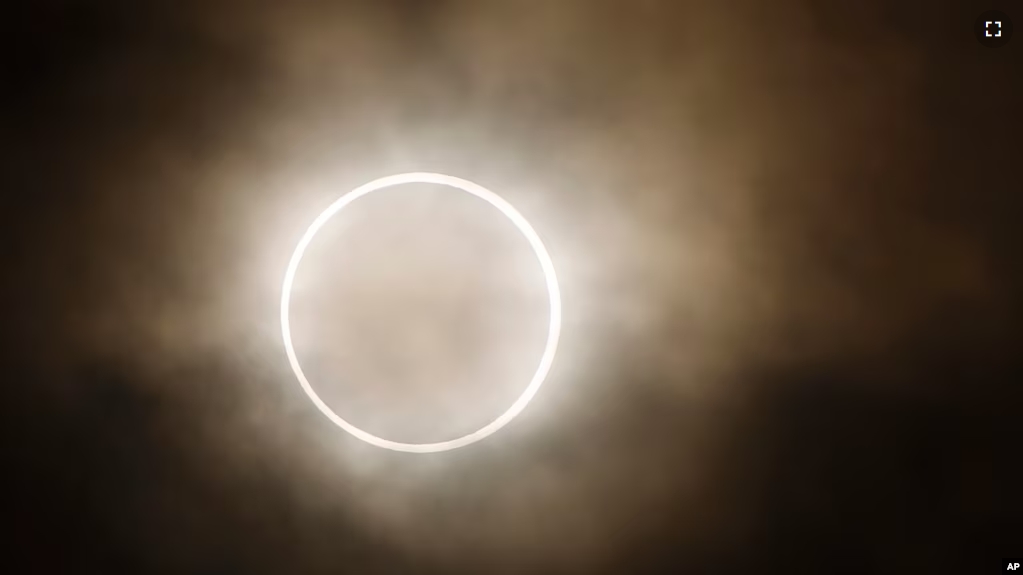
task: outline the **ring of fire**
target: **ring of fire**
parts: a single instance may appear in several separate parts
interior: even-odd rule
[[[561,327],[561,306],[560,291],[552,260],[539,236],[525,218],[509,203],[493,192],[473,182],[442,174],[417,172],[388,176],[367,183],[342,196],[323,211],[312,223],[298,242],[285,273],[281,298],[280,313],[283,342],[291,368],[306,394],[323,414],[342,429],[361,440],[378,447],[404,452],[427,453],[451,450],[477,442],[501,429],[518,415],[533,398],[546,378],[556,353]],[[482,428],[458,438],[434,443],[406,443],[391,441],[364,431],[339,416],[318,396],[302,370],[292,342],[289,314],[291,292],[298,267],[307,248],[317,232],[329,219],[358,198],[386,188],[409,183],[439,184],[455,188],[473,195],[489,203],[511,221],[528,241],[542,268],[549,297],[549,323],[547,339],[539,364],[526,389],[507,410]]]

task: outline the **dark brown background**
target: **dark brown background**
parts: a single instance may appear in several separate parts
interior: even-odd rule
[[[1020,39],[999,50],[984,49],[971,35],[975,16],[994,7],[1023,20],[1013,3],[653,1],[80,1],[7,2],[0,15],[3,301],[2,471],[5,573],[981,573],[1001,556],[1019,556],[1016,428],[1021,384],[1020,319]],[[280,277],[303,227],[340,193],[373,178],[409,169],[441,171],[476,180],[515,203],[544,237],[558,267],[565,303],[563,342],[549,380],[529,408],[501,433],[466,449],[430,457],[388,453],[358,443],[321,417],[295,384],[279,342]],[[320,264],[310,264],[301,353],[319,354],[323,380],[347,385],[332,401],[364,393],[355,417],[409,439],[471,425],[507,400],[544,324],[534,269],[482,265],[517,260],[514,233],[484,224],[443,192],[430,206],[410,207],[402,241],[339,232],[323,235]],[[416,409],[434,389],[457,400]],[[366,222],[397,217],[367,204]],[[425,256],[433,246],[454,246],[444,260]],[[425,248],[413,257],[396,244]]]

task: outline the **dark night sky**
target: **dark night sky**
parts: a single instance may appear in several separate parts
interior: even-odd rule
[[[971,36],[974,17],[999,5],[1023,25],[1019,5],[909,2],[576,0],[120,1],[13,1],[0,14],[0,204],[4,302],[1,408],[6,572],[15,573],[985,573],[1003,556],[1023,556],[1013,475],[1023,367],[1020,339],[1023,230],[1019,140],[1023,39],[993,51]],[[543,236],[559,270],[565,304],[564,338],[551,377],[523,415],[494,437],[456,452],[424,456],[385,452],[361,444],[327,422],[300,392],[281,348],[277,316],[281,274],[304,225],[338,195],[377,176],[418,169],[478,180],[517,205]],[[488,419],[522,377],[514,370],[536,352],[529,275],[490,264],[515,261],[511,241],[450,199],[365,205],[364,224],[324,237],[321,265],[310,264],[303,346],[320,361],[323,379],[374,382],[331,392],[368,425],[411,438]],[[386,252],[398,240],[417,246],[453,246],[445,259]],[[373,246],[342,266],[334,250]],[[425,230],[431,209],[445,217],[441,232]],[[415,389],[383,380],[419,377]]]

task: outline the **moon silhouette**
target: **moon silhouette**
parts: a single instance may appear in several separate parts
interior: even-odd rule
[[[481,440],[496,432],[513,420],[531,401],[545,380],[555,357],[561,328],[561,297],[553,262],[540,237],[524,217],[508,202],[483,186],[464,179],[437,173],[416,172],[393,175],[377,179],[362,185],[342,196],[325,209],[310,225],[297,244],[284,276],[280,307],[281,327],[284,346],[291,368],[307,396],[328,419],[358,439],[380,448],[413,453],[429,453],[446,451],[466,446]],[[549,297],[549,323],[547,340],[537,368],[525,389],[506,411],[488,424],[473,432],[451,440],[429,443],[404,443],[384,439],[359,428],[338,415],[318,396],[302,369],[292,342],[289,314],[290,299],[295,276],[305,251],[318,231],[328,220],[354,201],[373,192],[399,185],[412,183],[438,184],[458,189],[484,200],[497,209],[512,222],[528,241],[542,268]]]

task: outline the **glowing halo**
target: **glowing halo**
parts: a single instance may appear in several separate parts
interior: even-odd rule
[[[481,440],[502,428],[519,414],[533,398],[546,378],[555,356],[561,325],[561,307],[560,292],[552,260],[538,235],[523,216],[510,204],[498,195],[474,182],[442,174],[417,172],[387,176],[362,185],[344,195],[327,207],[311,224],[299,241],[285,273],[281,298],[281,323],[284,346],[293,372],[307,395],[321,412],[337,425],[360,440],[378,447],[404,452],[421,453],[441,452],[463,447]],[[296,272],[306,249],[319,229],[333,216],[358,198],[389,187],[411,183],[423,183],[444,185],[464,191],[488,202],[514,223],[529,242],[543,270],[549,297],[549,324],[547,341],[537,369],[525,390],[507,410],[487,425],[471,433],[455,439],[432,443],[404,443],[387,440],[366,432],[340,417],[317,395],[302,370],[292,343],[289,315],[290,297]]]

